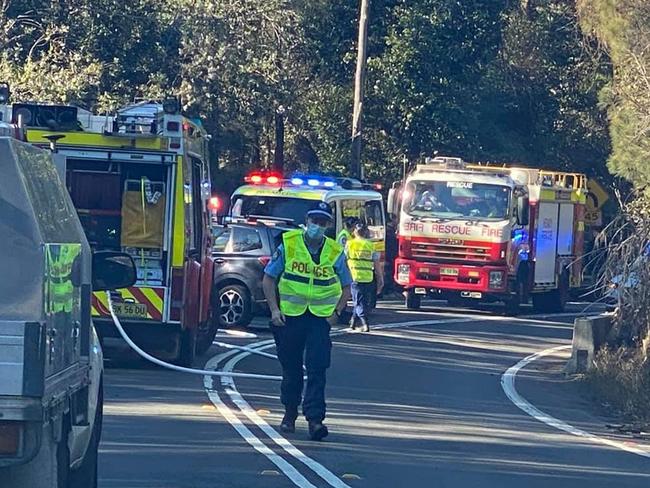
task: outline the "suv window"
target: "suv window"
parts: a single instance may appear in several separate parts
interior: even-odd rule
[[[246,227],[235,227],[234,229],[231,252],[240,253],[258,250],[263,248],[262,240],[260,235],[259,230]]]
[[[218,252],[226,252],[230,238],[231,233],[231,229],[228,227],[216,227],[213,232],[214,241],[213,246],[213,251]]]

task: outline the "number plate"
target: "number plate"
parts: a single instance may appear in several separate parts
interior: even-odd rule
[[[130,318],[139,318],[146,319],[148,314],[146,305],[142,304],[126,303],[114,303],[113,306],[115,312],[117,316],[121,317]]]
[[[440,268],[440,275],[449,276],[458,276],[460,271],[456,268]]]

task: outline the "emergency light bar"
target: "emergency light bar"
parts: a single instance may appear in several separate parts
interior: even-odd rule
[[[282,175],[277,172],[260,171],[256,171],[251,173],[244,178],[245,182],[256,185],[264,184],[271,185],[279,185],[283,180]]]

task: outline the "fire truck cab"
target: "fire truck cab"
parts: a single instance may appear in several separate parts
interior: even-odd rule
[[[584,175],[523,168],[470,165],[457,158],[438,157],[419,165],[401,182],[394,185],[389,194],[388,208],[399,218],[399,251],[395,266],[395,280],[404,287],[407,309],[420,308],[421,297],[429,296],[445,299],[455,306],[469,304],[472,300],[503,301],[510,312],[514,313],[531,298],[536,309],[547,311],[563,311],[571,288],[579,287],[582,279],[580,258],[583,249],[586,179]]]
[[[196,354],[208,349],[217,330],[210,316],[210,297],[212,274],[210,222],[207,204],[211,193],[207,149],[209,137],[200,123],[182,116],[178,99],[171,97],[161,102],[142,102],[122,108],[114,115],[96,115],[73,106],[16,103],[0,107],[0,118],[18,127],[22,139],[36,146],[50,148],[59,162],[59,167],[91,247],[95,250],[115,250],[129,253],[136,263],[138,280],[135,285],[112,294],[116,314],[121,318],[128,333],[139,344],[162,358],[186,365],[191,364]],[[119,336],[110,318],[106,293],[93,293],[91,306],[95,324],[102,340]]]

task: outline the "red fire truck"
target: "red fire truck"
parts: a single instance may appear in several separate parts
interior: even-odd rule
[[[191,364],[196,354],[208,349],[216,331],[216,322],[211,319],[211,297],[212,273],[210,219],[207,203],[210,197],[210,180],[207,149],[209,136],[199,123],[181,115],[179,102],[174,96],[160,102],[142,102],[122,108],[114,115],[96,115],[75,107],[28,103],[0,105],[0,118],[18,127],[17,135],[35,146],[52,148],[71,196],[90,245],[96,250],[118,250],[129,254],[135,259],[138,280],[134,286],[117,291],[112,295],[116,314],[120,316],[128,333],[135,341],[161,358],[187,365]],[[91,308],[96,328],[103,339],[119,336],[110,318],[106,293],[93,293]]]
[[[406,305],[408,309],[419,309],[422,298],[428,296],[445,299],[456,307],[475,301],[504,301],[509,312],[514,313],[531,298],[536,310],[563,311],[571,288],[580,287],[582,280],[581,257],[584,243],[584,218],[587,180],[584,175],[517,167],[501,167],[467,164],[458,158],[437,157],[417,166],[403,181],[393,185],[388,198],[389,211],[399,219],[399,253],[395,265],[395,279],[405,289]]]

